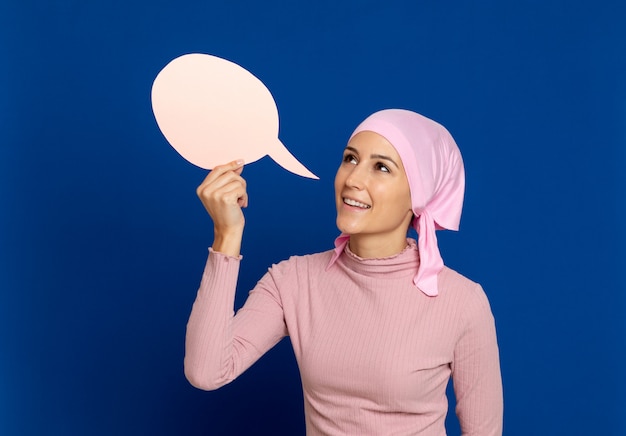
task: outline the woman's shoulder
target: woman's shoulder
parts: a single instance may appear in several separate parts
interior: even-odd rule
[[[333,249],[325,251],[301,255],[293,255],[286,259],[270,265],[269,271],[275,274],[283,274],[288,272],[301,270],[312,271],[321,271],[325,270],[333,255],[334,251]]]
[[[438,276],[439,286],[445,288],[450,287],[467,290],[468,289],[472,289],[476,287],[480,287],[480,284],[451,268],[445,265]]]
[[[479,310],[490,309],[489,302],[486,293],[481,285],[456,271],[444,265],[443,270],[439,273],[438,280],[440,295],[463,306],[468,310],[472,308]]]

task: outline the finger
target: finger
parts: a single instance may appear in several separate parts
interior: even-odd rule
[[[246,201],[246,191],[241,189],[241,185],[236,184],[232,184],[219,191],[219,195],[205,205],[206,208],[213,221],[215,228],[225,232],[229,229],[234,229],[239,228],[244,222],[241,203]]]
[[[243,162],[242,160],[242,164],[238,167],[233,170],[234,173],[238,175],[241,175],[243,171],[244,167]]]
[[[208,190],[213,191],[218,190],[222,188],[226,185],[235,182],[242,184],[245,187],[247,184],[246,180],[234,171],[228,171],[230,172],[223,173],[220,177],[213,180],[206,180],[199,186],[199,190]]]
[[[242,208],[246,208],[248,205],[248,197],[245,179],[238,177],[220,189],[220,192],[222,192],[229,197],[229,204],[232,204],[232,201],[236,201],[237,205]]]
[[[248,195],[246,190],[243,195],[239,197],[238,201],[241,208],[247,208],[248,206]]]
[[[223,189],[226,186],[232,184],[237,184],[241,185],[245,190],[247,186],[247,183],[245,179],[236,173],[231,171],[224,174],[219,178],[213,181],[208,183],[204,183],[199,186],[199,191],[210,195],[211,192],[216,192]]]
[[[215,180],[219,178],[224,174],[230,171],[235,171],[239,170],[240,175],[244,164],[244,162],[242,159],[238,159],[229,163],[217,166],[212,169],[205,178],[201,184],[210,184]]]
[[[196,191],[198,196],[210,196],[212,192],[216,191],[233,182],[237,182],[246,187],[247,183],[244,178],[240,176],[243,166],[231,171],[222,172],[218,177],[212,171],[198,187]]]
[[[213,168],[213,169],[209,174],[209,176],[213,175],[214,178],[218,178],[224,174],[230,171],[237,171],[238,169],[240,175],[243,168],[244,162],[241,158],[237,160],[233,161],[226,164],[217,166]]]
[[[247,203],[247,192],[244,180],[234,179],[229,182],[218,189],[219,190],[212,191],[213,198],[217,200],[219,203],[232,204],[236,203],[240,203],[240,200],[245,200]]]
[[[245,184],[238,180],[234,180],[229,183],[225,185],[218,190],[213,192],[214,196],[218,203],[231,205],[236,204],[241,205],[242,200],[247,202],[247,193],[246,189]]]

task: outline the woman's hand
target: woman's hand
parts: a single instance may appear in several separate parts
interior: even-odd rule
[[[197,194],[214,223],[214,235],[213,250],[228,255],[235,257],[239,255],[245,221],[242,208],[247,207],[248,199],[245,180],[241,176],[244,164],[241,160],[218,166],[213,169],[197,189]]]

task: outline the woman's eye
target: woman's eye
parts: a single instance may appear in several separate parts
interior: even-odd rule
[[[350,154],[346,155],[345,154],[343,161],[347,163],[356,164],[357,162],[357,160],[355,156]]]
[[[390,172],[388,167],[385,165],[381,163],[377,163],[376,168],[381,171],[384,172]]]

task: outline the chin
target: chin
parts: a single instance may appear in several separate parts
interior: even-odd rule
[[[350,225],[346,225],[346,223],[343,223],[339,221],[341,220],[337,220],[336,225],[340,232],[345,233],[343,234],[351,235],[359,233],[360,230],[358,226]]]

